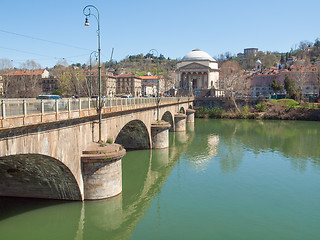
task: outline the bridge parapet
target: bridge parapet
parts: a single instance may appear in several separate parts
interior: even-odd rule
[[[47,100],[25,99],[9,99],[1,100],[0,109],[0,128],[11,128],[50,122],[98,115],[97,114],[97,100],[89,98],[83,98],[79,99],[65,99]],[[108,99],[104,99],[103,104],[102,114],[107,114],[136,109],[134,110],[149,108],[153,108],[157,106],[157,98],[109,98]],[[194,98],[181,97],[179,98],[171,97],[161,98],[159,105],[162,106],[192,101]]]

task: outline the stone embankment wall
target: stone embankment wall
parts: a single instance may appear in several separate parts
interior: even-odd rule
[[[194,106],[195,108],[199,107],[203,107],[212,108],[218,107],[222,108],[227,111],[231,110],[235,110],[235,106],[233,100],[229,98],[196,98],[194,101]],[[249,108],[254,107],[263,100],[261,99],[252,99],[244,98],[242,99],[235,99],[236,102],[238,107],[241,108],[245,106],[248,106]]]

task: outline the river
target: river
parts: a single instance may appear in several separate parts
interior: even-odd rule
[[[25,199],[0,197],[0,240],[29,240],[51,240],[128,239],[187,239],[258,240],[271,239],[292,240],[297,239],[316,240],[320,239],[320,122],[232,120],[197,119],[193,128],[189,126],[187,133],[170,133],[170,148],[162,150],[143,150],[127,152],[122,162],[123,172],[123,191],[121,195],[107,200],[79,202]]]

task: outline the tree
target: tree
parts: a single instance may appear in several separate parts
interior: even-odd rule
[[[285,59],[284,54],[281,54],[281,56],[280,63],[283,64],[285,63]]]
[[[60,78],[60,84],[59,89],[61,92],[63,96],[69,96],[73,95],[84,96],[88,96],[89,94],[88,89],[86,86],[86,81],[84,73],[81,69],[75,69],[70,66],[70,67],[66,68],[63,72]]]
[[[9,59],[3,58],[1,58],[0,61],[0,73],[3,77],[2,81],[3,85],[3,91],[4,95],[6,95],[8,88],[8,86],[10,82],[10,77],[9,79],[8,75],[4,75],[7,74],[13,67],[12,63]]]
[[[276,79],[273,79],[271,86],[272,90],[273,88],[274,93],[281,92],[283,91],[283,85],[279,83],[278,83]]]
[[[284,81],[284,87],[286,91],[288,96],[293,99],[295,98],[296,91],[295,90],[295,84],[293,80],[286,75]]]
[[[308,80],[308,75],[307,70],[310,64],[310,61],[307,59],[302,59],[300,60],[295,62],[294,65],[297,71],[295,73],[294,78],[297,88],[296,95],[297,99],[295,100],[301,101],[303,87],[304,87]]]
[[[0,61],[0,71],[12,69],[13,67],[12,63],[9,59],[3,58],[1,58]]]
[[[41,65],[38,63],[37,63],[33,60],[28,60],[24,63],[21,63],[20,66],[21,69],[34,70],[36,70],[41,69]]]
[[[238,63],[239,62],[231,61],[227,61],[222,64],[221,69],[222,84],[223,84],[226,94],[226,96],[231,98],[237,111],[240,112],[240,110],[237,105],[235,99],[237,93],[241,93],[245,88],[244,85],[244,81],[242,76],[242,72]]]

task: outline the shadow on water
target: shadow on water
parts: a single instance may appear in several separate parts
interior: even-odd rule
[[[4,220],[2,219],[10,218],[11,216],[18,215],[25,212],[31,211],[37,209],[49,207],[55,205],[67,204],[71,202],[69,201],[41,199],[25,198],[11,197],[0,197],[0,221]]]
[[[41,199],[13,198],[15,197],[0,197],[0,238],[8,240],[13,239],[74,239],[77,232],[81,209],[81,204],[78,202],[70,202],[53,200]]]

